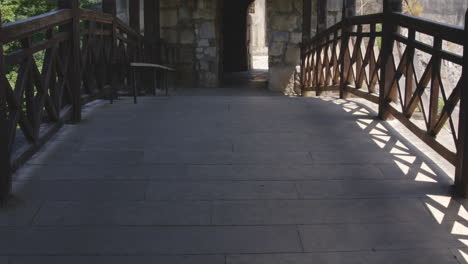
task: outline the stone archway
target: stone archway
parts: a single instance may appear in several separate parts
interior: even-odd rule
[[[222,50],[223,72],[239,72],[248,70],[247,32],[247,13],[249,5],[255,0],[238,0],[234,1],[230,0],[225,0],[221,9],[221,13],[222,43]]]

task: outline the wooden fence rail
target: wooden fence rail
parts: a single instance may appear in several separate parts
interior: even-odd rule
[[[146,56],[150,49],[159,48],[162,43],[145,43],[142,35],[113,15],[79,8],[78,1],[58,1],[60,9],[55,11],[12,23],[0,24],[0,200],[5,200],[10,194],[12,172],[31,157],[66,121],[79,122],[81,117],[81,105],[91,100],[105,96],[112,98],[117,94],[128,94],[132,83],[131,62],[144,62],[165,63],[153,60]],[[174,50],[168,45],[164,45],[166,54],[162,57],[174,61]],[[4,45],[17,47],[12,52],[4,53]],[[7,69],[12,69],[17,73],[17,77],[7,76]]]
[[[327,90],[340,91],[340,98],[346,98],[350,93],[379,105],[379,116],[384,120],[391,116],[397,119],[428,145],[457,168],[455,185],[459,194],[468,197],[468,153],[468,143],[466,138],[468,131],[466,126],[468,110],[468,60],[467,56],[468,40],[468,29],[440,23],[396,12],[388,12],[379,14],[346,18],[341,22],[320,33],[309,41],[302,43],[301,52],[301,67],[300,80],[303,96],[313,92],[318,95]],[[449,83],[444,83],[442,65],[464,70],[449,76],[458,83],[451,88]],[[454,142],[439,141],[438,137],[442,132],[452,137]],[[426,63],[418,63],[417,55],[428,58]],[[464,50],[464,54],[449,51],[448,47]]]

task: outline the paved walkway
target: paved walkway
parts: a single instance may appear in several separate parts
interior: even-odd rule
[[[67,125],[46,148],[15,175],[15,198],[7,208],[0,211],[0,257],[0,263],[19,264],[39,263],[58,264],[124,264],[145,263],[178,264],[313,264],[463,263],[467,240],[468,216],[463,203],[448,198],[450,179],[410,144],[368,114],[366,108],[352,102],[307,98],[292,98],[239,92],[238,96],[189,96],[141,98],[139,105],[132,105],[130,99],[121,100],[111,105],[104,101],[89,108],[81,125]],[[233,94],[233,90],[225,89],[226,94]]]

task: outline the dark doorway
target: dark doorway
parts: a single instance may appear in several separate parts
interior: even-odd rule
[[[248,59],[247,38],[247,13],[249,5],[254,1],[252,0],[225,0],[223,7],[222,16],[223,48],[223,72],[240,72],[249,70],[248,64],[249,58]]]

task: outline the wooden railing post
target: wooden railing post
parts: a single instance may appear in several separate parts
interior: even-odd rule
[[[351,65],[349,49],[349,37],[350,39],[349,33],[352,29],[352,25],[349,24],[348,18],[356,15],[356,11],[355,0],[343,0],[342,21],[342,32],[340,59],[341,70],[340,73],[340,99],[346,99],[347,95],[346,89],[349,82],[348,80],[349,76],[350,65]]]
[[[129,0],[129,21],[130,27],[140,34],[141,33],[140,16],[140,0]],[[130,58],[131,62],[140,62],[141,46],[141,40],[139,37],[135,39],[135,43],[130,46],[131,55]],[[129,78],[129,83],[134,85],[136,87],[140,87],[137,83],[137,77],[135,71],[131,71]]]
[[[305,75],[306,67],[305,63],[306,57],[306,51],[307,47],[305,43],[306,43],[310,40],[311,36],[311,27],[312,5],[312,0],[303,0],[303,14],[302,37],[301,50],[300,57],[301,55],[300,76],[301,94],[304,95],[306,87],[305,82]]]
[[[160,0],[145,0],[144,5],[144,19],[145,41],[149,47],[147,50],[149,54],[145,54],[146,57],[149,57],[152,63],[160,63],[161,56],[160,45],[159,46],[160,38]]]
[[[12,176],[11,161],[11,152],[9,146],[9,134],[8,128],[10,127],[8,124],[8,107],[6,99],[6,92],[7,87],[2,82],[8,81],[4,78],[5,74],[5,69],[3,49],[3,45],[0,41],[0,78],[2,78],[0,81],[0,202],[6,201],[11,191],[11,180]],[[0,10],[0,33],[2,30],[2,16]]]
[[[467,9],[465,20],[464,46],[463,61],[463,67],[461,81],[461,88],[459,120],[459,133],[457,153],[457,162],[455,178],[455,185],[456,193],[466,198],[468,197],[468,125],[468,11]]]
[[[389,115],[387,108],[390,102],[389,97],[393,97],[389,93],[392,87],[392,82],[395,72],[392,58],[393,54],[394,39],[393,34],[397,32],[398,27],[392,13],[397,12],[402,12],[402,0],[384,0],[383,4],[384,20],[382,27],[383,27],[382,45],[381,56],[382,60],[381,61],[381,77],[379,85],[380,90],[379,93],[379,117],[384,120],[387,120]]]
[[[81,121],[81,97],[80,54],[80,19],[79,0],[58,0],[58,5],[57,5],[59,9],[71,9],[73,13],[72,23],[62,26],[61,29],[62,30],[70,32],[71,39],[70,42],[70,49],[69,68],[67,72],[71,90],[73,95],[72,104],[73,105],[71,121],[76,123]]]
[[[140,0],[130,0],[129,5],[130,3],[129,10],[129,16],[130,25],[134,30],[140,34],[141,34],[141,9]],[[136,61],[140,61],[140,55],[142,52],[141,48],[142,42],[142,40],[139,36],[136,40],[136,44],[134,52],[134,56]]]
[[[320,96],[322,92],[322,85],[320,76],[323,70],[324,66],[321,61],[322,55],[325,59],[325,52],[321,52],[326,50],[326,46],[324,46],[316,49],[316,53],[317,59],[315,71],[315,80],[316,96]],[[328,0],[321,0],[317,2],[317,34],[319,34],[327,29],[327,18],[328,10],[327,12]],[[322,42],[326,42],[326,38],[323,38]],[[321,43],[318,44],[321,45]]]
[[[117,7],[116,0],[102,0],[102,12],[110,14],[114,18],[113,22],[109,27],[112,33],[110,39],[111,50],[110,54],[111,54],[108,67],[110,68],[109,72],[110,74],[109,78],[111,87],[111,91],[110,98],[112,104],[115,95],[116,97],[116,91],[120,90],[118,86],[119,86],[117,78],[119,77],[118,69],[117,64],[117,29],[115,19],[117,15]]]

